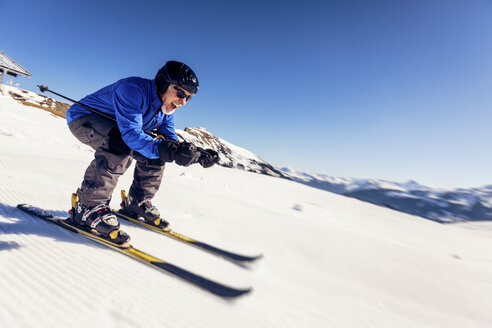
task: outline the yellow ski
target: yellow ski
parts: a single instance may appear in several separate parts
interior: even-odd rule
[[[217,295],[230,298],[240,296],[251,291],[251,288],[240,289],[227,286],[196,274],[139,250],[135,248],[129,243],[121,244],[117,244],[109,240],[102,237],[92,230],[88,230],[72,224],[70,220],[55,215],[42,209],[26,204],[18,204],[17,208],[27,213],[43,220],[57,225],[65,229],[83,236],[93,241],[108,247],[141,262],[160,270],[185,280],[193,284]]]
[[[262,255],[251,256],[247,256],[238,254],[228,251],[219,248],[186,236],[182,234],[176,232],[167,227],[165,228],[160,228],[156,226],[146,223],[143,219],[134,218],[113,209],[113,213],[122,218],[141,226],[179,241],[199,248],[208,252],[215,255],[220,256],[226,259],[238,262],[251,262],[256,260],[262,257]],[[121,192],[122,202],[123,203],[127,197],[126,193],[123,189]]]

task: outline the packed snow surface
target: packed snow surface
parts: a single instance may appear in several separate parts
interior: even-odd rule
[[[69,207],[70,195],[80,184],[86,167],[92,159],[93,151],[80,143],[71,135],[63,120],[40,109],[21,105],[5,94],[0,100],[0,327],[349,327],[492,327],[492,226],[490,221],[444,225],[283,179],[221,167],[204,169],[197,165],[186,168],[171,164],[167,166],[162,186],[153,202],[176,231],[229,250],[252,255],[262,252],[265,257],[249,268],[244,268],[124,221],[121,228],[131,235],[133,245],[157,257],[232,286],[255,288],[251,294],[232,301],[227,301],[58,227],[30,216],[16,209],[17,203],[26,202],[64,216]],[[120,179],[111,206],[119,207],[119,189],[130,187],[132,174],[132,168]]]

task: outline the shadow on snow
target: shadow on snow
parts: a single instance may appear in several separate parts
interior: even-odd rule
[[[0,204],[0,217],[5,218],[4,222],[0,222],[0,238],[6,235],[36,235],[51,238],[59,242],[64,242],[85,244],[100,248],[106,248],[105,246],[99,245],[84,237],[63,229],[60,227],[17,209],[17,207],[1,203]],[[0,240],[0,251],[14,249],[22,247],[16,241]],[[66,211],[61,211],[46,209],[45,210],[57,216],[66,217],[67,215]]]

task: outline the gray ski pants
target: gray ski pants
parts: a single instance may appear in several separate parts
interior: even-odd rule
[[[116,127],[116,123],[108,119],[95,114],[91,114],[76,119],[69,124],[69,129],[76,138],[83,143],[92,147],[95,151],[95,158],[90,164],[85,173],[83,182],[77,192],[80,202],[86,206],[93,207],[102,203],[109,204],[115,187],[119,177],[125,173],[132,163],[132,157],[127,154],[120,154],[110,149],[110,133],[112,129]],[[149,164],[137,160],[135,166],[133,182],[129,191],[129,195],[136,200],[145,200],[152,199],[160,187],[164,170],[164,163],[160,162]]]

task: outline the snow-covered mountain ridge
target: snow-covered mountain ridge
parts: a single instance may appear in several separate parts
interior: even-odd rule
[[[282,171],[277,169],[251,152],[245,149],[228,142],[224,139],[218,138],[204,128],[191,128],[187,127],[184,131],[180,130],[176,130],[176,132],[181,139],[192,143],[203,148],[211,148],[219,153],[220,160],[219,165],[251,172],[259,173],[276,177],[288,178]]]
[[[277,168],[260,158],[250,151],[235,145],[221,138],[215,136],[205,128],[194,128],[188,127],[183,130],[176,129],[179,139],[191,142],[199,147],[215,149],[219,154],[221,166],[278,177],[295,181],[320,189],[355,198],[439,222],[446,223],[465,221],[492,220],[492,185],[479,188],[463,188],[452,190],[436,189],[421,185],[414,181],[399,183],[384,180],[368,179],[340,178],[322,174],[313,174],[296,170],[291,168]],[[69,105],[57,101],[45,96],[10,86],[3,86],[6,92],[14,99],[25,105],[46,109],[55,114],[64,117]]]
[[[291,179],[310,186],[387,207],[442,223],[449,223],[465,221],[473,221],[492,220],[492,186],[486,186],[479,188],[461,188],[452,190],[436,189],[421,185],[414,181],[400,183],[383,180],[370,179],[339,178],[326,175],[312,174],[288,168],[280,169]]]

